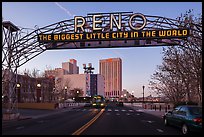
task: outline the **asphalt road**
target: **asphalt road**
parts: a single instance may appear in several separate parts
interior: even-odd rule
[[[161,118],[142,112],[132,109],[128,107],[118,107],[114,104],[109,104],[102,113],[101,109],[89,108],[90,107],[71,109],[67,111],[44,117],[19,121],[7,122],[2,124],[2,135],[70,135],[74,133],[79,129],[88,123],[89,123],[84,129],[83,127],[83,132],[80,132],[81,135],[181,135],[181,132],[177,128],[171,127],[165,127]],[[93,121],[90,124],[89,121]]]
[[[162,118],[149,114],[126,107],[117,107],[113,104],[110,104],[110,105],[106,107],[106,110],[100,118],[92,125],[85,131],[81,134],[84,135],[181,135],[180,131],[177,129],[173,127],[166,127],[164,126]]]

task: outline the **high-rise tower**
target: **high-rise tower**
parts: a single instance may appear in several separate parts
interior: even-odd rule
[[[105,97],[110,98],[117,98],[121,95],[122,87],[122,60],[119,58],[108,58],[110,59],[106,59],[100,60],[100,66],[99,70],[101,75],[103,75],[105,79]]]

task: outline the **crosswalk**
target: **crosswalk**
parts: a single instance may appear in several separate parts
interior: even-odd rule
[[[104,113],[104,115],[110,116],[114,115],[115,116],[120,116],[124,115],[129,116],[139,116],[143,115],[140,113],[142,112],[137,110],[125,108],[124,109],[110,108],[105,108]],[[77,108],[75,109],[70,109],[69,111],[84,112],[97,112],[98,110],[98,112],[102,109],[90,108]]]
[[[116,113],[116,115],[120,114],[120,112],[125,113],[128,115],[130,115],[132,113],[137,113],[137,115],[141,115],[140,114],[141,111],[130,109],[119,109],[111,108],[113,109],[107,108],[103,111],[106,112],[110,112],[106,114],[110,115],[108,114],[111,112]],[[91,112],[92,111],[99,111],[102,109],[90,108],[79,108],[75,109],[70,109],[69,111],[85,112],[87,111]]]

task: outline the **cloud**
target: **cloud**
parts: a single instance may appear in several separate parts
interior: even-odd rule
[[[61,5],[57,2],[54,2],[60,9],[64,11],[70,16],[74,18],[75,15],[73,14]]]

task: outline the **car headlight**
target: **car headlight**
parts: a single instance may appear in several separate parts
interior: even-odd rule
[[[105,104],[101,103],[101,107],[102,106]]]
[[[91,104],[94,106],[97,104],[95,103]]]

